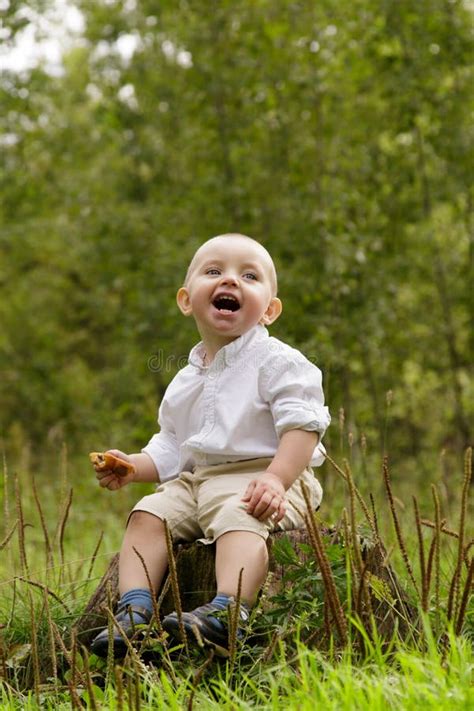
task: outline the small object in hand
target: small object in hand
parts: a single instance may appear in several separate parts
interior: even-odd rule
[[[135,466],[131,463],[124,460],[110,453],[106,452],[107,453],[91,452],[89,456],[91,463],[99,470],[109,470],[120,477],[123,477],[131,473],[135,472]]]

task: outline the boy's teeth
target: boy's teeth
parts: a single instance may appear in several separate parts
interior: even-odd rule
[[[233,312],[239,309],[240,306],[238,300],[232,296],[223,295],[218,297],[213,301],[214,305],[221,313],[226,312]]]

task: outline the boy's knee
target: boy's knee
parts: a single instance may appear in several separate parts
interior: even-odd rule
[[[155,535],[160,533],[164,533],[164,524],[161,519],[154,515],[144,511],[133,511],[128,519],[127,530],[131,530],[135,531],[139,530],[141,531],[145,530],[151,532]]]

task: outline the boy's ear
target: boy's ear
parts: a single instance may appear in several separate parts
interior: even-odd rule
[[[189,293],[187,288],[181,287],[178,291],[176,297],[177,303],[179,308],[183,314],[183,315],[188,316],[192,314],[192,308]]]
[[[269,325],[276,321],[280,315],[282,311],[282,303],[280,299],[276,297],[273,297],[270,302],[260,322],[261,324],[265,325]]]

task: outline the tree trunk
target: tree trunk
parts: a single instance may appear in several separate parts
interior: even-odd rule
[[[389,639],[396,625],[401,636],[406,636],[410,627],[414,624],[414,612],[398,582],[395,573],[385,561],[386,553],[381,544],[369,543],[364,540],[362,547],[362,557],[365,569],[364,575],[366,580],[378,579],[379,585],[368,585],[372,609],[380,636]],[[175,555],[181,602],[183,611],[188,611],[209,601],[216,593],[216,584],[214,566],[215,546],[196,543],[187,543],[175,545]],[[118,599],[118,553],[111,561],[107,570],[81,616],[74,625],[78,637],[82,643],[87,645],[101,627],[107,624],[106,608],[109,601],[114,607]],[[302,552],[297,546],[300,542],[310,545],[309,533],[304,529],[291,531],[271,533],[267,542],[269,553],[269,568],[270,574],[267,595],[267,599],[281,590],[285,568],[276,562],[272,551],[274,543],[283,537],[287,537],[303,562],[313,556]],[[162,598],[160,609],[161,614],[167,614],[175,609],[171,588],[166,580],[160,594]],[[334,542],[338,534],[333,530],[321,529],[325,542]],[[342,605],[346,608],[346,601],[342,600]]]

